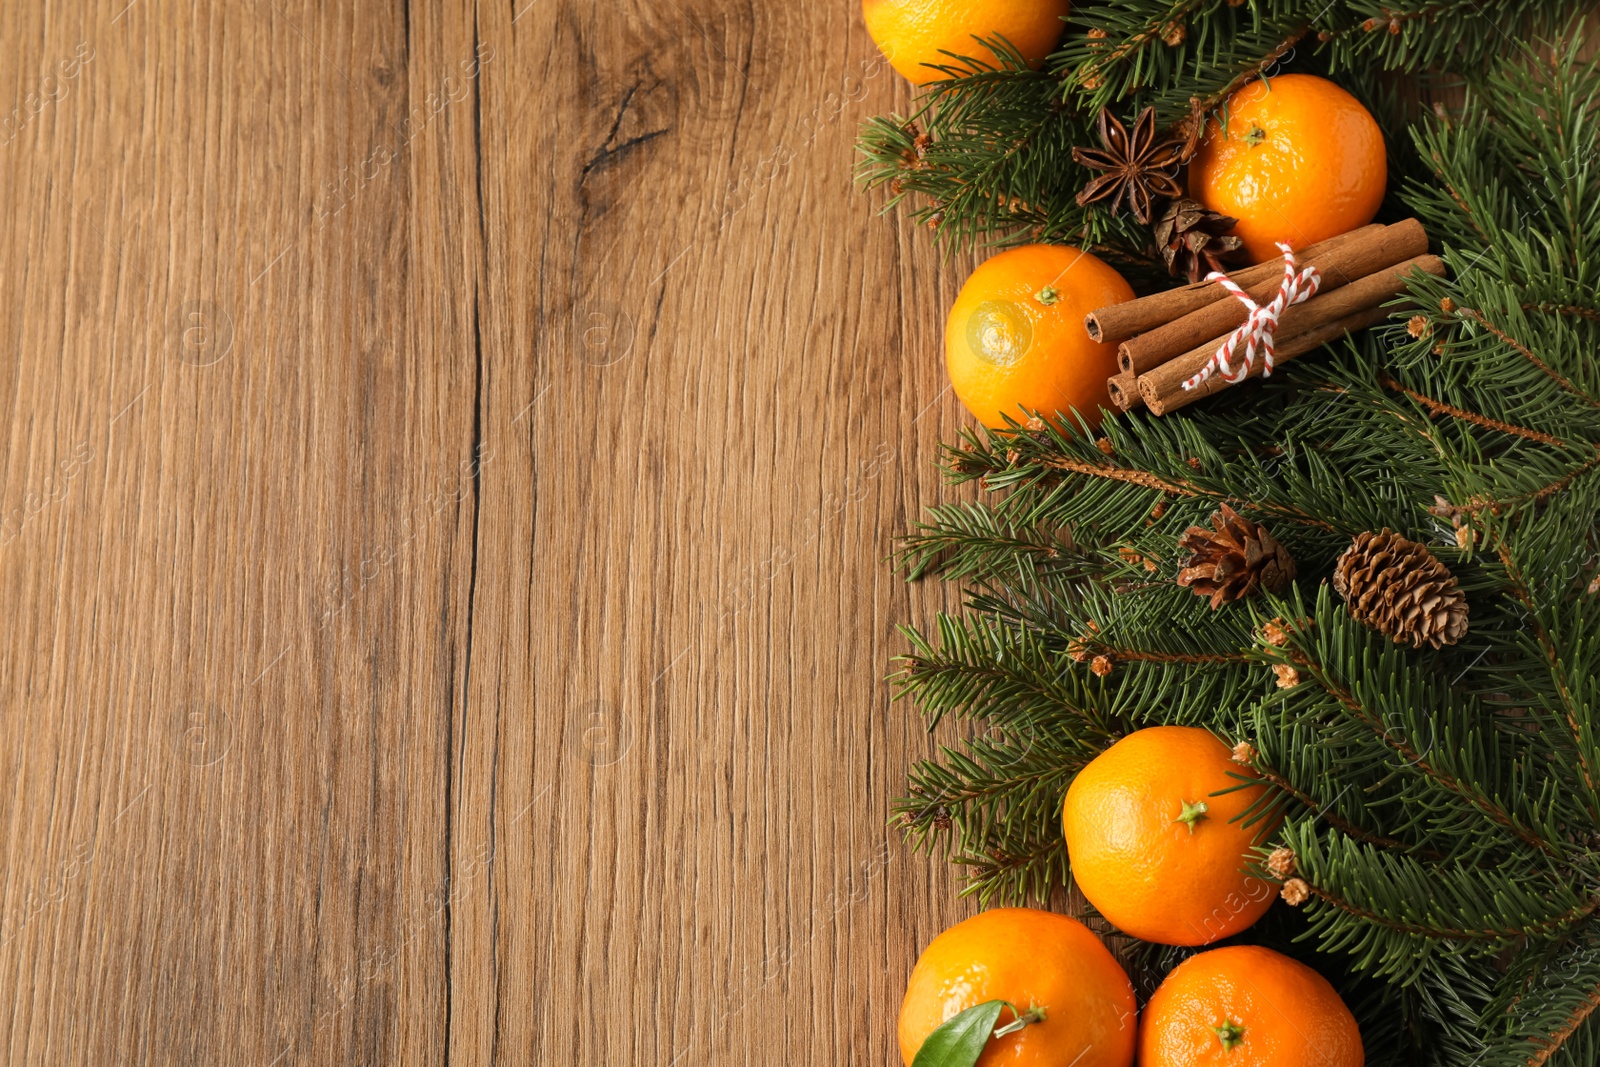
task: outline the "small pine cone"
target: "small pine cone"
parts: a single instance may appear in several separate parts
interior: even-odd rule
[[[1407,322],[1407,334],[1413,338],[1421,338],[1427,336],[1431,331],[1430,323],[1424,315],[1415,315]]]
[[[1334,590],[1346,601],[1350,616],[1390,637],[1396,643],[1418,648],[1426,644],[1434,648],[1457,643],[1468,630],[1468,605],[1455,577],[1424,545],[1412,542],[1385,529],[1378,533],[1362,532],[1336,563],[1333,579]]]
[[[1273,666],[1277,687],[1281,689],[1289,689],[1300,685],[1300,675],[1296,668],[1286,664],[1277,664]]]
[[[1267,869],[1273,876],[1281,880],[1286,879],[1293,875],[1296,870],[1296,856],[1292,849],[1285,847],[1279,847],[1270,854],[1266,862]]]
[[[1104,454],[1109,456],[1114,454],[1114,446],[1109,439],[1101,437],[1097,441],[1097,448]]]
[[[1103,655],[1096,655],[1092,660],[1090,669],[1097,676],[1104,677],[1110,674],[1113,669],[1113,663],[1110,658],[1102,654]]]
[[[1297,906],[1305,902],[1311,895],[1310,886],[1300,878],[1291,878],[1281,887],[1281,896],[1284,902],[1292,906]]]
[[[1170,274],[1196,283],[1210,271],[1222,271],[1227,263],[1238,260],[1243,254],[1243,240],[1231,234],[1238,220],[1210,211],[1196,201],[1184,197],[1169,204],[1153,227],[1153,235]]]
[[[1289,641],[1289,632],[1287,626],[1281,618],[1274,618],[1262,626],[1262,635],[1267,643],[1275,647],[1284,647]]]
[[[1234,746],[1231,757],[1234,762],[1246,765],[1252,765],[1257,755],[1257,751],[1249,742],[1241,741]]]
[[[1224,603],[1250,596],[1261,587],[1274,594],[1281,594],[1289,588],[1296,574],[1294,560],[1262,525],[1248,522],[1225,504],[1210,518],[1214,529],[1198,526],[1190,527],[1179,540],[1179,545],[1191,554],[1177,576],[1178,585],[1190,588],[1197,595],[1209,597],[1213,611]]]

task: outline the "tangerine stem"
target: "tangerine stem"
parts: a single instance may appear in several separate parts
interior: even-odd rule
[[[1019,1031],[1034,1023],[1043,1021],[1048,1017],[1045,1008],[1034,1003],[1027,1012],[1018,1013],[1016,1019],[1002,1027],[997,1027],[992,1031],[991,1038],[998,1038]]]
[[[1192,804],[1187,801],[1181,801],[1182,811],[1173,823],[1184,823],[1192,834],[1198,821],[1207,816],[1208,806],[1204,801]]]
[[[1212,1028],[1219,1038],[1225,1052],[1229,1052],[1243,1041],[1245,1030],[1243,1026],[1230,1020],[1225,1020],[1223,1025]]]

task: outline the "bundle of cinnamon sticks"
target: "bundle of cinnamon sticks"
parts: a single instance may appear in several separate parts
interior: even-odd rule
[[[1112,400],[1125,412],[1142,404],[1161,416],[1232,385],[1222,374],[1213,374],[1191,390],[1182,384],[1202,370],[1232,332],[1249,318],[1246,305],[1216,282],[1201,282],[1096,310],[1086,317],[1087,333],[1096,341],[1117,342],[1120,373],[1107,381]],[[1296,252],[1297,267],[1314,266],[1321,277],[1315,295],[1282,311],[1275,334],[1275,362],[1281,364],[1348,333],[1382,321],[1388,314],[1382,305],[1404,291],[1404,278],[1416,269],[1439,276],[1445,272],[1441,259],[1427,254],[1428,238],[1420,222],[1412,218],[1392,225],[1370,224]],[[1275,258],[1229,275],[1256,303],[1265,305],[1276,295],[1284,278],[1284,260]],[[1249,376],[1259,376],[1264,368],[1259,356]]]

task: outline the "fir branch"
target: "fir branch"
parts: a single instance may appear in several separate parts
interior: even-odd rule
[[[1435,967],[1469,959],[1482,959],[1529,940],[1549,940],[1586,927],[1600,903],[1600,897],[1575,891],[1550,870],[1522,865],[1516,877],[1490,880],[1476,866],[1432,863],[1356,843],[1332,833],[1317,833],[1309,824],[1286,824],[1281,837],[1295,853],[1297,888],[1309,894],[1301,913],[1324,950],[1348,953],[1357,969],[1407,986],[1425,978]]]
[[[1316,820],[1324,821],[1329,827],[1354,840],[1381,848],[1397,850],[1435,861],[1445,859],[1444,854],[1439,851],[1373,832],[1344,819],[1322,804],[1310,793],[1301,789],[1282,775],[1258,759],[1252,763],[1252,768],[1258,776],[1300,805]]]
[[[1562,707],[1562,717],[1571,734],[1574,754],[1577,758],[1583,781],[1589,793],[1589,812],[1600,823],[1600,794],[1596,794],[1596,776],[1589,756],[1595,749],[1593,732],[1584,726],[1588,716],[1581,711],[1573,697],[1571,680],[1567,678],[1560,651],[1543,619],[1528,582],[1522,573],[1505,541],[1501,538],[1496,545],[1496,550],[1514,596],[1526,607],[1534,638],[1546,661],[1549,672],[1556,685]]]
[[[1205,97],[1190,101],[1194,117],[1187,121],[1203,122],[1207,116],[1221,106],[1236,92],[1258,77],[1266,81],[1268,73],[1289,55],[1311,30],[1311,23],[1305,22],[1295,27],[1264,55],[1244,68],[1221,88]]]
[[[1593,472],[1600,467],[1600,446],[1596,446],[1594,455],[1582,464],[1568,469],[1560,476],[1537,487],[1513,496],[1496,498],[1480,495],[1470,498],[1459,506],[1463,512],[1496,514],[1514,511],[1542,502],[1565,491],[1580,478]]]
[[[1596,401],[1581,390],[1568,379],[1554,370],[1528,347],[1491,322],[1481,311],[1468,307],[1457,307],[1455,313],[1473,321],[1524,357],[1540,371],[1563,389],[1592,407],[1600,406]]]
[[[961,891],[961,896],[976,895],[981,906],[986,906],[996,895],[1007,901],[1020,903],[1031,896],[1041,900],[1047,897],[1052,884],[1065,879],[1069,868],[1067,851],[1060,835],[1056,833],[1035,842],[1021,851],[1011,852],[1000,849],[991,852],[958,855],[951,862],[968,870],[967,880]]]
[[[1585,318],[1595,321],[1600,321],[1600,309],[1587,306],[1570,304],[1536,303],[1522,303],[1521,309],[1527,311],[1537,311],[1542,313]]]
[[[1254,657],[1245,652],[1228,654],[1214,653],[1176,653],[1132,648],[1115,645],[1092,639],[1082,641],[1082,651],[1075,658],[1091,658],[1103,655],[1114,663],[1146,662],[1162,664],[1194,666],[1219,666],[1233,664],[1244,664],[1257,662]]]
[[[1564,441],[1551,435],[1491,418],[1438,401],[1400,383],[1388,375],[1380,375],[1379,380],[1386,388],[1404,395],[1413,400],[1434,415],[1446,415],[1485,428],[1562,448],[1568,447]]]
[[[1600,905],[1600,898],[1592,898],[1562,912],[1520,924],[1508,924],[1499,928],[1487,926],[1460,927],[1440,922],[1425,922],[1400,919],[1375,909],[1361,906],[1324,887],[1306,881],[1309,892],[1317,899],[1338,910],[1372,925],[1398,933],[1467,942],[1474,941],[1509,942],[1520,938],[1544,936],[1565,930],[1593,914]]]
[[[1304,669],[1319,686],[1350,714],[1370,729],[1376,737],[1410,767],[1462,799],[1492,822],[1506,829],[1528,846],[1553,857],[1561,856],[1561,851],[1537,833],[1529,829],[1491,798],[1459,777],[1426,758],[1426,752],[1419,751],[1377,713],[1362,702],[1353,689],[1301,646],[1287,658],[1298,668]]]
[[[1432,70],[1474,71],[1510,53],[1525,61],[1532,55],[1522,38],[1551,32],[1570,16],[1570,9],[1552,0],[1427,0],[1416,7],[1394,0],[1351,0],[1324,10],[1327,17],[1344,23],[1325,33],[1331,66],[1336,70],[1380,69],[1413,72]]]
[[[1132,484],[1177,496],[1203,497],[1218,503],[1230,500],[1228,495],[1202,489],[1190,481],[1172,481],[1147,471],[1118,467],[1103,463],[1097,464],[1065,456],[1045,457],[1041,462],[1046,466],[1056,470]],[[1262,512],[1319,529],[1334,531],[1334,525],[1299,508],[1270,501],[1255,500],[1245,504],[1245,508],[1251,511]]]
[[[1090,463],[1067,456],[1051,456],[1042,461],[1044,465],[1056,470],[1124,482],[1174,495],[1193,496],[1205,495],[1190,483],[1175,483],[1145,471],[1120,468],[1105,464]]]
[[[1526,1061],[1527,1067],[1543,1067],[1551,1061],[1591,1018],[1600,1007],[1600,984],[1589,991],[1580,1005],[1549,1035],[1536,1039],[1533,1043],[1537,1051]]]
[[[984,582],[1000,579],[1023,581],[1043,571],[1080,580],[1106,576],[1111,563],[1101,552],[1076,546],[1063,532],[1019,525],[982,503],[961,503],[928,508],[930,521],[918,522],[915,532],[904,537],[896,560],[913,581],[935,566],[949,580],[971,579]]]

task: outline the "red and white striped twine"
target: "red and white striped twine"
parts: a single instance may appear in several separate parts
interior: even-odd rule
[[[1263,378],[1271,375],[1274,365],[1274,334],[1284,308],[1308,300],[1319,288],[1320,276],[1315,267],[1308,265],[1297,273],[1294,254],[1287,243],[1280,242],[1276,245],[1283,253],[1285,264],[1284,279],[1274,299],[1265,305],[1259,305],[1223,272],[1211,272],[1205,281],[1215,281],[1244,304],[1248,312],[1247,320],[1227,337],[1207,364],[1196,374],[1182,383],[1184,390],[1193,390],[1214,374],[1220,373],[1231,384],[1247,378],[1253,369],[1258,347],[1263,357]],[[1242,340],[1245,346],[1241,362],[1236,368],[1232,361],[1235,350]]]

